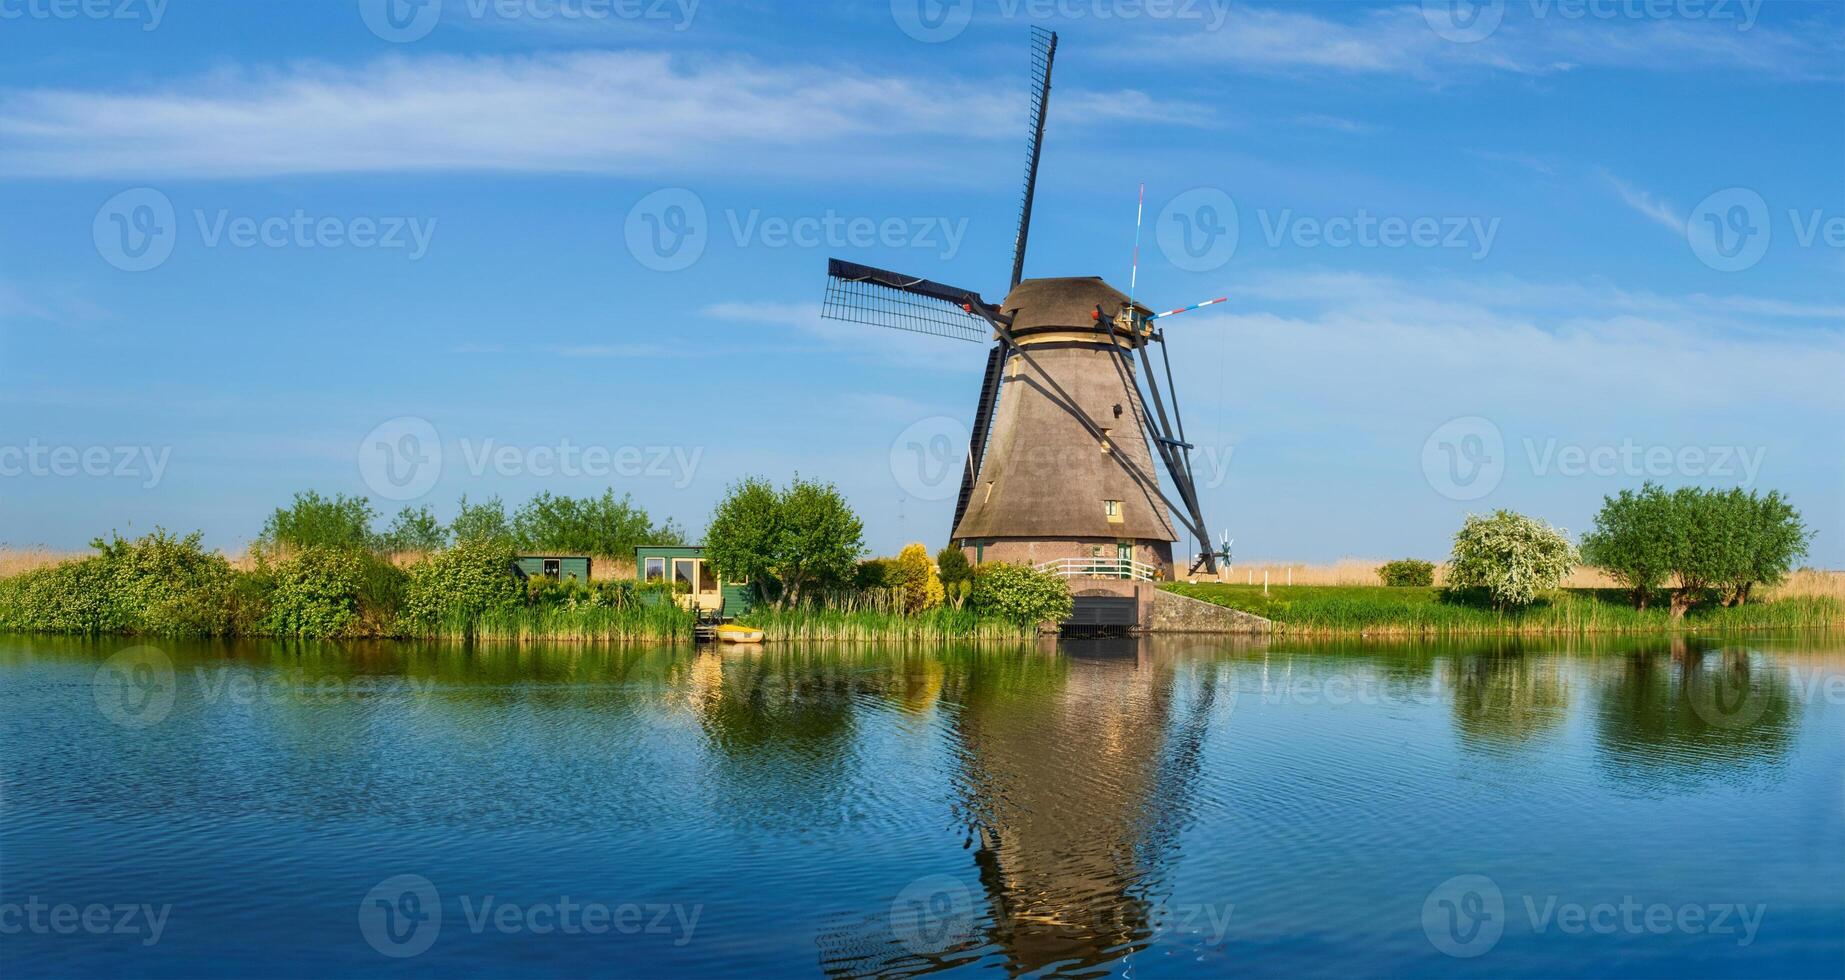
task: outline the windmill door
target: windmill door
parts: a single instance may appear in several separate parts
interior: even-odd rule
[[[1131,542],[1117,542],[1117,566],[1120,578],[1127,579],[1132,578],[1133,572],[1132,562],[1133,558],[1133,546]]]

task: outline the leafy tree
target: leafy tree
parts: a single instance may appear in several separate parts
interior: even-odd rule
[[[469,543],[501,542],[511,546],[514,540],[512,530],[502,502],[498,496],[494,496],[479,504],[471,504],[464,494],[460,499],[458,513],[451,527],[451,534],[456,544]]]
[[[706,557],[726,579],[748,579],[778,604],[798,604],[804,594],[821,587],[851,581],[864,548],[862,524],[834,486],[796,477],[779,491],[763,478],[749,477],[730,487],[715,509],[706,534]]]
[[[919,543],[912,543],[904,548],[892,565],[891,586],[898,591],[905,613],[913,615],[941,605],[945,597],[945,590],[925,546]]]
[[[1073,601],[1065,578],[1022,564],[994,562],[981,564],[975,572],[971,595],[974,608],[982,614],[1006,620],[1022,627],[1068,619],[1073,608]]]
[[[670,522],[656,527],[645,509],[635,505],[629,495],[616,499],[611,488],[600,497],[573,498],[541,493],[526,503],[512,518],[513,538],[522,550],[613,556],[631,555],[635,547],[645,544],[682,544],[685,536]]]
[[[384,552],[396,554],[434,552],[446,546],[449,533],[447,528],[443,527],[431,507],[413,508],[406,506],[394,518],[380,540],[380,547]]]
[[[1433,584],[1435,566],[1431,562],[1414,559],[1403,559],[1386,563],[1378,568],[1377,573],[1386,586],[1395,587],[1425,587]]]
[[[1449,586],[1459,589],[1483,589],[1502,612],[1506,607],[1530,605],[1542,593],[1557,589],[1578,561],[1577,552],[1562,532],[1539,520],[1501,509],[1489,518],[1471,514],[1457,534],[1449,567]]]
[[[290,507],[276,509],[266,521],[258,538],[259,547],[271,550],[319,548],[369,549],[376,543],[372,527],[378,516],[366,497],[349,497],[341,493],[328,498],[311,490],[295,494]]]
[[[947,601],[957,609],[967,600],[971,592],[973,569],[963,549],[951,543],[937,552],[936,561]]]
[[[797,475],[779,496],[781,515],[777,545],[777,561],[772,573],[784,588],[787,601],[797,603],[804,590],[843,581],[852,571],[857,557],[864,552],[862,523],[833,485],[802,479]]]
[[[1617,496],[1607,497],[1591,531],[1583,537],[1582,558],[1624,584],[1631,592],[1637,608],[1646,609],[1650,592],[1660,586],[1673,572],[1679,543],[1681,512],[1674,497],[1649,481],[1639,492],[1624,489]]]
[[[1800,559],[1806,556],[1812,534],[1806,527],[1798,511],[1775,490],[1760,498],[1751,490],[1742,511],[1748,520],[1746,535],[1749,545],[1745,562],[1725,583],[1729,590],[1725,604],[1746,604],[1755,584],[1774,585],[1782,581]]]

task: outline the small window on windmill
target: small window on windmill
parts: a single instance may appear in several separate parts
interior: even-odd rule
[[[1121,509],[1121,501],[1117,500],[1104,500],[1105,510],[1107,520],[1111,523],[1121,523],[1123,520]]]

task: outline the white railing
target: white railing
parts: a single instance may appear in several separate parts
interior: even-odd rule
[[[1034,566],[1039,570],[1064,577],[1103,578],[1156,582],[1160,577],[1160,567],[1129,559],[1093,557],[1073,557],[1044,562]]]

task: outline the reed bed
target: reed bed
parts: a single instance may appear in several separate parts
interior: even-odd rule
[[[690,640],[693,635],[694,615],[674,604],[665,602],[614,607],[592,606],[535,606],[486,613],[474,618],[448,617],[415,635],[421,639],[469,639],[502,642],[544,641],[657,641]]]
[[[1037,635],[1036,625],[1021,627],[1010,622],[981,617],[966,609],[938,608],[911,615],[894,612],[826,606],[807,606],[778,610],[763,607],[739,617],[738,623],[763,630],[768,641],[879,641],[902,640],[1015,640]]]
[[[1265,595],[1261,586],[1175,583],[1166,587],[1177,593],[1262,616],[1273,621],[1279,634],[1567,634],[1717,630],[1827,628],[1845,625],[1845,601],[1825,595],[1797,595],[1728,608],[1712,606],[1695,608],[1684,619],[1674,620],[1666,608],[1633,609],[1625,592],[1611,589],[1567,589],[1526,609],[1501,612],[1494,608],[1447,600],[1439,587],[1390,588],[1379,586],[1272,586]]]

